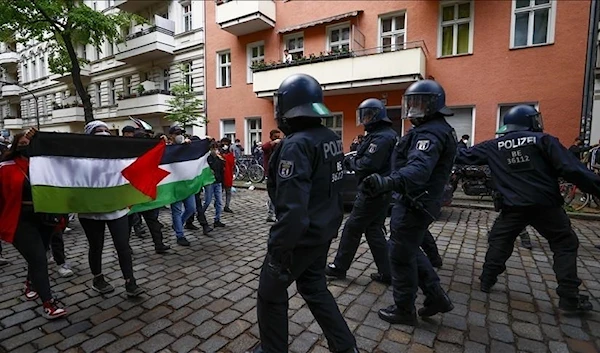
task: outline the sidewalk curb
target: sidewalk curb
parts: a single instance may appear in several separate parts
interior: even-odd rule
[[[458,208],[462,208],[479,210],[494,211],[494,206],[489,204],[468,202],[460,202],[453,201],[449,207]],[[595,221],[600,221],[600,214],[585,213],[573,212],[567,212],[568,216],[572,219],[588,220]],[[234,182],[234,187],[247,189],[251,186],[254,186],[255,190],[266,190],[266,186],[263,184],[252,184],[248,185],[244,184],[235,184]],[[458,198],[454,200],[469,201],[471,200]]]

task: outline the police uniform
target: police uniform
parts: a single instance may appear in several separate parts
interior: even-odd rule
[[[345,223],[335,261],[326,268],[326,275],[338,278],[345,278],[346,272],[349,268],[359,246],[362,235],[364,233],[379,273],[370,274],[372,279],[385,283],[391,283],[391,275],[389,263],[387,243],[385,236],[386,230],[384,225],[391,199],[391,191],[372,197],[367,196],[359,190],[352,211]],[[347,160],[348,169],[355,171],[359,186],[368,175],[375,173],[385,176],[390,175],[390,159],[395,145],[398,139],[398,135],[391,127],[391,121],[387,118],[386,109],[382,102],[376,99],[368,99],[359,106],[359,114],[365,110],[373,115],[368,122],[364,124],[368,133],[358,149],[355,157]]]
[[[380,318],[391,323],[416,325],[415,301],[418,287],[422,289],[426,297],[423,308],[419,310],[419,316],[429,316],[452,310],[453,306],[440,284],[440,280],[427,257],[420,249],[429,226],[440,212],[442,196],[450,175],[457,149],[457,139],[454,130],[443,117],[453,114],[445,105],[445,93],[439,84],[431,80],[423,80],[413,84],[406,90],[403,102],[403,118],[409,118],[415,126],[397,143],[392,160],[392,172],[390,177],[383,177],[376,174],[368,177],[364,183],[364,189],[370,193],[391,190],[396,191],[390,224],[391,234],[389,243],[394,305],[379,311]]]
[[[470,149],[459,152],[457,159],[460,163],[471,164],[488,164],[491,170],[495,187],[502,196],[501,211],[489,233],[489,246],[480,278],[482,291],[489,292],[500,274],[506,270],[505,263],[511,255],[515,239],[526,226],[531,225],[548,241],[554,254],[554,270],[558,281],[557,293],[560,298],[559,307],[565,311],[591,310],[592,307],[586,296],[579,295],[578,287],[582,283],[577,274],[577,261],[578,239],[571,227],[570,221],[563,208],[563,199],[559,189],[558,176],[576,184],[581,190],[600,196],[600,177],[591,172],[554,137],[542,132],[541,117],[534,108],[527,106],[518,106],[511,109],[506,115],[504,121],[506,125],[497,133],[505,133],[504,136],[478,144]]]
[[[310,76],[301,74],[289,77],[280,85],[278,103],[278,114],[296,120],[288,123],[297,128],[285,128],[279,118],[278,125],[287,136],[269,160],[269,194],[275,205],[278,221],[271,227],[268,243],[268,252],[265,258],[259,281],[257,311],[261,343],[252,352],[283,353],[288,351],[288,287],[294,282],[320,326],[328,342],[329,349],[333,352],[357,352],[355,340],[327,287],[324,271],[330,243],[336,236],[343,217],[343,205],[341,195],[341,182],[343,175],[343,145],[339,137],[331,130],[321,125],[321,117],[329,114],[322,102],[322,91],[319,83]],[[309,120],[310,124],[303,126],[301,120]]]

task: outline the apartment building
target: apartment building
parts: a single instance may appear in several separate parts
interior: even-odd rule
[[[89,45],[79,48],[79,55],[90,62],[81,69],[82,80],[92,98],[95,119],[106,121],[115,135],[120,135],[123,127],[132,124],[128,117],[140,118],[151,125],[155,131],[167,131],[172,123],[163,117],[169,112],[170,86],[185,81],[200,98],[204,100],[204,3],[197,1],[165,0],[147,0],[143,1],[127,0],[83,0],[87,6],[107,14],[122,11],[139,14],[147,20],[146,24],[139,25],[135,24],[123,29],[126,40],[118,44],[107,43],[99,50]],[[81,132],[85,123],[83,108],[72,83],[71,74],[60,75],[50,72],[48,61],[49,43],[32,43],[23,44],[3,44],[0,48],[0,62],[5,82],[16,82],[24,88],[8,84],[3,85],[0,100],[0,118],[3,124],[4,134],[18,132],[28,127],[36,125],[36,117],[39,116],[42,131]],[[194,134],[205,135],[205,129],[194,127]]]
[[[590,1],[511,0],[503,1],[285,1],[218,0],[206,1],[207,45],[206,74],[209,124],[208,135],[236,137],[242,140],[248,153],[254,142],[267,140],[269,131],[275,128],[273,94],[285,77],[295,73],[307,73],[318,79],[323,86],[326,104],[335,115],[324,123],[339,134],[348,148],[353,138],[363,130],[356,123],[356,107],[366,98],[375,97],[384,102],[397,130],[402,133],[407,128],[400,119],[401,99],[407,86],[419,79],[434,78],[446,88],[448,104],[454,109],[455,116],[448,119],[459,135],[468,134],[476,141],[492,138],[509,108],[517,104],[531,104],[542,111],[546,129],[567,144],[579,134]],[[285,63],[284,50],[293,57]]]

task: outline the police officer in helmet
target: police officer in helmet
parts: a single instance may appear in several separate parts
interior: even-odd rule
[[[490,292],[498,277],[506,268],[505,264],[511,255],[515,239],[526,226],[531,225],[548,241],[554,254],[554,269],[558,284],[559,309],[572,312],[592,310],[592,305],[586,296],[579,294],[580,279],[577,274],[577,263],[578,239],[571,227],[570,221],[562,207],[564,202],[559,190],[558,178],[561,177],[575,184],[583,191],[600,197],[600,178],[588,169],[554,137],[543,132],[542,116],[536,109],[527,105],[519,105],[510,109],[504,117],[504,125],[496,133],[503,135],[498,138],[480,143],[467,150],[460,151],[457,157],[457,162],[465,164],[489,164],[495,188],[501,196],[500,214],[495,221],[488,238],[489,246],[480,278],[482,292]]]
[[[379,318],[394,324],[417,325],[415,302],[418,286],[425,295],[424,307],[418,311],[419,316],[426,317],[452,310],[454,306],[440,285],[440,280],[433,268],[431,263],[419,247],[422,243],[428,228],[440,211],[445,186],[448,182],[457,149],[457,140],[454,130],[446,121],[444,117],[453,115],[452,111],[445,105],[445,92],[437,82],[430,80],[422,80],[412,84],[405,92],[403,100],[402,119],[409,119],[414,126],[397,144],[392,159],[392,172],[390,176],[372,175],[366,178],[362,185],[366,194],[376,194],[393,191],[398,195],[393,206],[390,225],[391,233],[389,244],[394,304],[379,311]]]
[[[383,193],[374,197],[368,197],[359,190],[351,213],[344,226],[336,257],[333,263],[328,265],[325,273],[329,276],[342,279],[346,277],[346,272],[349,268],[358,248],[363,233],[364,233],[379,273],[372,273],[371,278],[376,281],[388,284],[391,283],[391,277],[384,223],[392,196],[391,192]],[[391,128],[392,122],[387,116],[386,108],[380,100],[371,98],[362,102],[358,107],[357,114],[360,122],[368,134],[360,145],[354,158],[345,159],[347,169],[355,171],[359,184],[369,175],[375,173],[385,176],[390,175],[390,158],[398,138],[397,133]]]
[[[252,352],[281,353],[288,352],[288,299],[287,288],[294,282],[320,326],[328,342],[331,352],[357,353],[356,342],[327,286],[324,270],[331,241],[336,237],[343,218],[343,207],[341,197],[341,182],[343,174],[343,145],[341,139],[332,131],[321,124],[321,119],[332,115],[323,103],[323,94],[320,84],[312,77],[301,73],[286,78],[281,84],[276,94],[276,118],[279,129],[287,135],[270,158],[268,172],[268,192],[275,205],[277,220],[270,230],[267,254],[260,274],[257,310],[261,342]]]

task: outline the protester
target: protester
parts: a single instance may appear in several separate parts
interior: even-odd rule
[[[223,181],[223,189],[225,192],[225,206],[223,211],[227,213],[233,213],[230,207],[231,200],[232,194],[233,181],[235,162],[235,157],[230,148],[231,144],[231,140],[227,138],[223,138],[221,141],[221,155],[225,162],[224,166]]]

